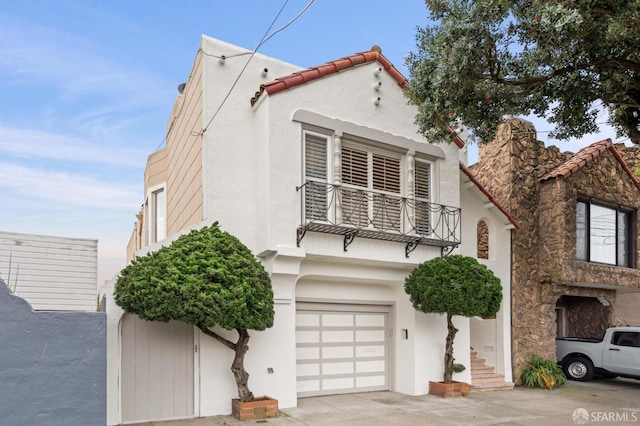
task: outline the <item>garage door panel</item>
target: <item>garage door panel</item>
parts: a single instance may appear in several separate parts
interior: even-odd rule
[[[389,307],[358,305],[325,305],[315,310],[313,304],[303,304],[295,317],[301,321],[296,323],[297,349],[297,390],[299,396],[334,394],[388,389],[388,339],[387,335]],[[371,313],[365,310],[372,309]]]
[[[296,322],[297,326],[312,326],[316,327],[320,325],[320,314],[302,313],[296,313]]]
[[[323,390],[329,391],[334,390],[354,389],[354,377],[348,377],[346,378],[326,379],[322,380],[322,384]]]
[[[355,363],[356,368],[356,372],[360,373],[367,372],[367,373],[371,372],[384,373],[385,369],[385,362],[383,358],[382,360],[370,361],[359,361]]]
[[[381,314],[370,314],[368,315],[356,315],[356,325],[360,327],[372,326],[373,327],[385,327],[385,315]]]
[[[361,376],[356,378],[356,387],[359,391],[363,388],[368,388],[380,386],[385,386],[386,382],[386,377],[383,375],[378,375],[374,376]]]
[[[324,362],[322,365],[322,372],[323,376],[327,375],[344,374],[348,374],[352,375],[354,372],[354,367],[353,362]]]
[[[314,393],[320,391],[320,380],[318,379],[309,380],[299,379],[297,382],[297,392],[301,394],[308,393]]]
[[[323,314],[322,317],[322,327],[353,327],[354,323],[354,315],[352,314],[340,315],[342,314]]]
[[[319,343],[320,341],[320,332],[318,331],[296,331],[296,341],[299,343]]]
[[[315,363],[313,364],[299,364],[296,366],[297,376],[300,377],[311,376],[315,377],[320,375],[320,363]]]
[[[374,345],[360,346],[356,346],[355,350],[356,352],[356,357],[360,358],[377,357],[385,357],[385,347],[382,343],[382,345]]]
[[[354,333],[352,329],[347,331],[322,331],[322,343],[339,343],[352,342],[354,337]]]
[[[316,347],[296,347],[296,359],[300,361],[301,360],[314,360],[319,358],[320,354],[320,348]]]
[[[356,330],[356,342],[384,342],[385,340],[386,334],[384,329],[380,330]]]
[[[322,358],[325,359],[348,358],[354,358],[354,350],[353,346],[337,346],[333,347],[322,347]]]

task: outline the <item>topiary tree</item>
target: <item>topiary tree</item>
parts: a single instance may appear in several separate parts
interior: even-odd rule
[[[136,259],[122,271],[115,285],[115,302],[126,312],[135,314],[146,320],[167,322],[173,319],[195,325],[205,334],[220,342],[236,352],[231,368],[236,381],[240,402],[253,401],[253,395],[248,387],[249,374],[244,370],[244,357],[248,349],[249,330],[264,330],[272,326],[274,318],[273,295],[270,278],[260,262],[255,258],[248,248],[235,237],[221,230],[217,223],[181,236],[170,245]],[[235,343],[210,330],[215,326],[237,331],[239,337]]]
[[[409,296],[414,308],[419,311],[426,313],[433,313],[446,314],[448,330],[444,361],[444,383],[451,383],[454,368],[453,347],[453,341],[458,330],[454,326],[451,318],[455,315],[470,317],[474,316],[487,317],[495,315],[499,309],[502,298],[502,290],[500,281],[486,266],[481,264],[475,258],[459,255],[451,255],[427,261],[417,266],[405,280],[405,291]]]

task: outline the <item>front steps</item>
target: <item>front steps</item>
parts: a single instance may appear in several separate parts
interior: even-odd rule
[[[510,390],[514,389],[514,383],[509,382],[505,382],[503,374],[495,374],[495,367],[486,365],[486,360],[478,357],[477,351],[471,351],[471,381],[470,390],[477,391],[487,391]]]

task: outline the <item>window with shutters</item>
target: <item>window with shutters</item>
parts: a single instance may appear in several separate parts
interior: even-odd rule
[[[400,241],[413,244],[432,244],[439,245],[446,242],[458,243],[456,232],[458,209],[433,204],[432,183],[433,163],[419,156],[410,158],[408,153],[382,148],[378,145],[371,145],[342,136],[336,137],[308,130],[303,130],[303,184],[297,189],[302,190],[301,226],[298,230],[298,244],[308,230],[345,235],[345,249],[355,236]],[[407,246],[408,253],[413,248]]]
[[[402,187],[401,180],[401,156],[372,149],[355,144],[345,143],[342,148],[341,157],[341,176],[343,185],[341,205],[342,216],[344,221],[358,227],[372,227],[378,230],[385,231],[391,230],[401,232]]]
[[[305,132],[304,137],[305,177],[306,186],[305,191],[305,218],[308,220],[318,220],[323,221],[327,220],[327,206],[328,186],[327,182],[328,166],[328,137],[310,132]]]

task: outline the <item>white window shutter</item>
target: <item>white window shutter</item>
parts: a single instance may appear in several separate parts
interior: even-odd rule
[[[368,188],[368,152],[347,146],[343,146],[341,155],[342,165],[342,181],[344,184],[353,185],[365,188]]]
[[[306,133],[305,136],[305,174],[306,180],[316,180],[326,182],[327,176],[327,138],[322,136]]]
[[[414,221],[414,227],[416,232],[420,235],[427,236],[432,233],[430,225],[431,221],[430,201],[431,171],[431,164],[423,161],[416,161],[414,169],[415,177],[415,208],[414,212],[415,216]]]
[[[415,161],[415,198],[424,201],[430,201],[431,170],[431,164],[421,161]]]
[[[327,175],[328,167],[327,163],[328,143],[328,138],[324,136],[309,133],[305,133],[305,179],[306,183],[305,188],[305,214],[306,220],[318,220],[322,221],[327,220],[327,192],[329,188],[327,181]]]

